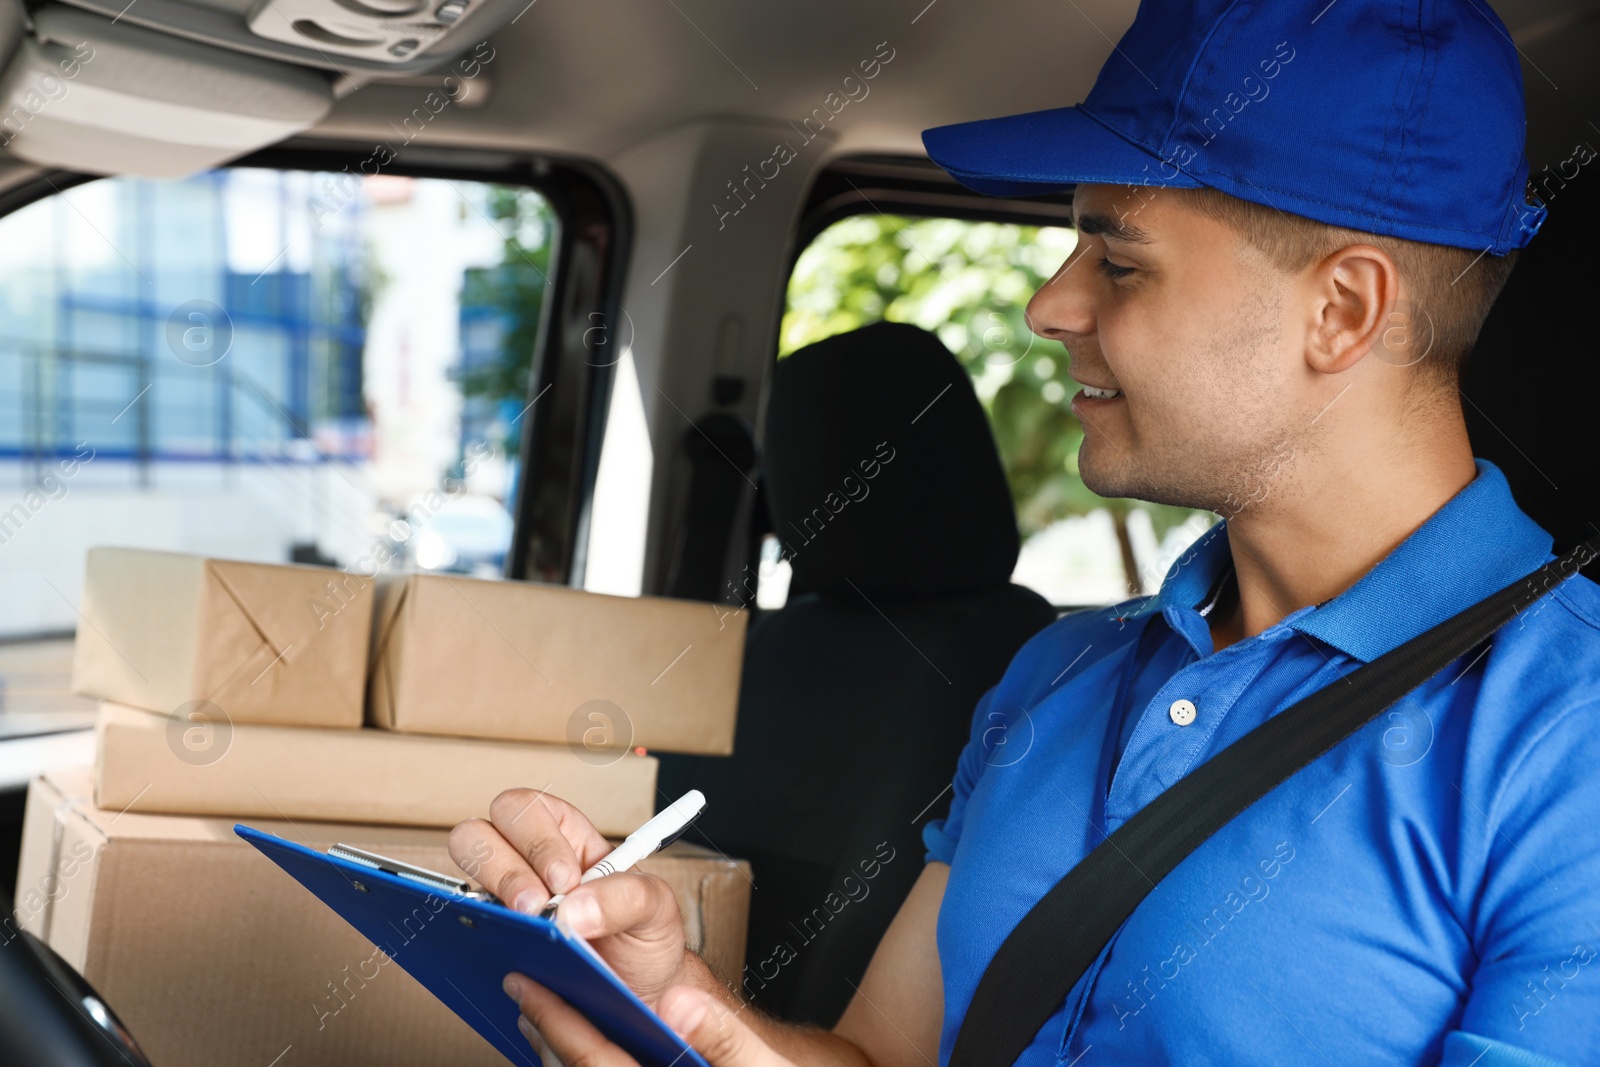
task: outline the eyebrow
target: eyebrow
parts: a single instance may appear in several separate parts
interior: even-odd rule
[[[1092,235],[1102,235],[1109,239],[1133,243],[1148,244],[1154,239],[1145,231],[1123,219],[1099,213],[1086,213],[1078,216],[1076,227],[1081,234]]]

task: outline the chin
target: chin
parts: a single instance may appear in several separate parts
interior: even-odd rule
[[[1194,482],[1193,472],[1204,468],[1199,458],[1184,461],[1180,470],[1164,469],[1159,465],[1143,462],[1131,454],[1089,446],[1087,442],[1080,449],[1079,476],[1086,487],[1099,496],[1110,499],[1135,499],[1151,503],[1216,511],[1210,495]]]
[[[1128,457],[1115,453],[1108,458],[1101,454],[1108,450],[1099,445],[1086,442],[1080,447],[1078,475],[1086,487],[1099,496],[1107,498],[1122,498],[1136,495],[1134,485],[1138,481],[1134,464]]]

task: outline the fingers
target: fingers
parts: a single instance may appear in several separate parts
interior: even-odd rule
[[[527,914],[537,914],[553,892],[562,892],[577,884],[582,871],[609,852],[609,845],[589,821],[572,805],[551,795],[533,789],[512,789],[499,794],[490,806],[491,821],[471,820],[458,825],[450,834],[449,847],[453,859],[468,874],[508,905]]]
[[[682,937],[682,926],[676,895],[662,878],[637,872],[624,872],[593,880],[569,892],[560,905],[557,915],[574,933],[591,941],[626,932],[645,941]]]
[[[486,820],[474,819],[459,824],[451,830],[447,843],[451,858],[462,871],[481,885],[489,887],[485,875],[485,866],[497,853],[509,851],[509,847]]]
[[[510,789],[499,794],[491,804],[490,813],[494,827],[528,864],[551,892],[564,892],[576,885],[583,871],[610,851],[610,846],[588,820],[576,808],[557,797],[533,789]]]
[[[794,1067],[752,1032],[740,1016],[741,1009],[732,1009],[709,993],[689,986],[675,986],[662,995],[658,1007],[660,1016],[714,1067]]]
[[[448,849],[453,860],[465,873],[509,906],[530,914],[536,913],[550,894],[543,883],[528,864],[487,820],[474,819],[458,824],[448,837]]]
[[[735,1011],[707,992],[688,986],[676,986],[664,993],[659,1006],[659,1015],[714,1067],[794,1067],[755,1035]],[[523,1017],[518,1026],[531,1043],[541,1035],[550,1050],[567,1067],[637,1067],[634,1060],[611,1042],[559,996],[522,975],[514,974],[505,977],[505,990],[518,1004]]]
[[[517,1002],[522,1013],[517,1026],[532,1045],[535,1041],[535,1030],[565,1067],[637,1067],[636,1061],[607,1039],[590,1023],[558,996],[544,987],[521,975],[513,974],[506,977],[504,987],[507,995]]]

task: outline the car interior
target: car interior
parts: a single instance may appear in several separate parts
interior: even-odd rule
[[[1215,516],[1093,496],[1077,478],[1066,352],[1028,332],[1021,308],[1072,250],[1071,193],[989,198],[965,190],[926,158],[919,133],[933,126],[1081,101],[1138,7],[1133,0],[776,4],[535,0],[15,0],[0,7],[0,895],[14,919],[28,888],[17,879],[30,781],[95,759],[96,700],[72,690],[73,635],[82,632],[85,552],[104,544],[239,560],[553,585],[611,596],[672,598],[746,620],[732,754],[658,751],[657,807],[698,788],[709,804],[689,839],[750,869],[742,973],[723,975],[764,1011],[826,1026],[837,1020],[922,862],[921,826],[940,815],[976,706],[1023,643],[1064,611],[1146,594]],[[1600,532],[1600,482],[1586,390],[1592,241],[1600,231],[1600,6],[1583,0],[1494,0],[1523,61],[1531,192],[1550,207],[1466,363],[1461,398],[1477,453],[1502,467],[1521,505],[1566,548]],[[77,1063],[188,1062],[183,1034],[153,1033],[37,938],[0,953],[0,1060]]]

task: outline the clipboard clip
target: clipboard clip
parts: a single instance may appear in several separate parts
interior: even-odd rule
[[[329,847],[326,852],[330,856],[371,868],[439,890],[458,897],[489,903],[499,903],[498,898],[484,890],[476,889],[467,881],[340,843]]]

